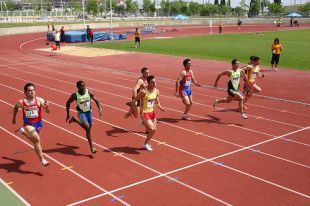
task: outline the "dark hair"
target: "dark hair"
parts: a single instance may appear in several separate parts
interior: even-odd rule
[[[85,82],[81,80],[76,83],[77,88],[79,88],[83,82],[85,85]]]
[[[261,59],[260,58],[256,56],[253,58],[253,61],[257,61]]]
[[[35,89],[35,87],[34,83],[31,82],[27,83],[24,87],[24,92],[26,92],[28,88],[28,87],[33,86]]]
[[[152,75],[151,75],[147,77],[147,83],[149,84],[155,77]]]
[[[231,63],[233,65],[237,64],[235,63],[239,61],[240,60],[234,59],[233,59]]]
[[[279,38],[275,38],[274,40],[274,44],[277,40],[278,44],[281,42],[279,42]]]
[[[183,66],[187,65],[189,61],[192,61],[189,59],[185,59],[183,62]]]
[[[252,57],[251,55],[249,59],[252,61],[254,60],[255,56],[252,55]]]
[[[144,67],[141,69],[141,73],[143,73],[147,70],[150,70],[146,67]]]

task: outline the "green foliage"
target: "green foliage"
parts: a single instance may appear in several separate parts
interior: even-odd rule
[[[199,15],[200,11],[202,7],[203,6],[196,2],[190,2],[188,7],[189,15]]]
[[[99,10],[98,7],[97,0],[89,0],[86,7],[86,12],[87,10],[88,14],[95,16],[98,15]]]
[[[250,17],[257,16],[259,14],[260,4],[260,0],[251,0],[250,5],[249,11],[249,15]]]
[[[219,10],[219,14],[226,15],[229,13],[230,13],[230,7],[226,5],[220,5],[219,8],[218,12]]]
[[[276,4],[280,4],[281,5],[282,4],[281,0],[274,0],[275,5]]]
[[[238,6],[233,9],[234,13],[238,16],[244,16],[245,12],[245,10],[240,6]]]
[[[125,1],[126,7],[126,11],[129,13],[135,13],[138,9],[138,5],[136,1],[134,2],[131,0],[127,0]]]
[[[214,0],[214,5],[219,5],[219,1],[218,0]]]
[[[284,7],[280,4],[276,3],[271,3],[273,4],[270,4],[268,8],[270,13],[276,15],[278,15],[284,13],[285,11]]]
[[[150,14],[151,8],[151,3],[152,5],[151,0],[143,0],[143,8],[144,12],[148,14],[149,12]]]
[[[16,6],[16,2],[15,4],[12,0],[7,0],[5,1],[6,7],[7,8],[3,8],[5,9],[3,10],[14,11],[17,5]]]
[[[225,0],[220,0],[220,5],[225,5]]]
[[[310,2],[307,2],[307,3],[300,5],[298,9],[299,11],[303,12],[307,13],[305,12],[310,12]]]
[[[219,6],[217,5],[209,4],[205,4],[203,8],[201,10],[200,15],[203,16],[213,16],[214,14],[218,13],[219,10]]]
[[[249,9],[249,5],[245,3],[247,2],[245,0],[241,0],[239,5],[240,5],[241,8],[245,11],[247,11]]]
[[[82,10],[82,6],[78,0],[72,0],[71,3],[72,7],[74,11],[81,11]]]
[[[288,31],[266,32],[265,35],[258,35],[254,33],[210,35],[202,36],[179,37],[168,39],[153,39],[143,40],[143,46],[138,49],[139,52],[155,53],[162,54],[196,58],[230,61],[234,58],[239,59],[242,63],[247,63],[249,56],[256,55],[260,57],[262,65],[270,66],[271,52],[271,45],[275,37],[279,37],[284,49],[281,54],[280,67],[306,70],[310,70],[309,64],[310,44],[310,29],[305,30],[292,30]],[[90,45],[94,47],[114,49],[129,51],[137,51],[137,49],[132,46],[132,41],[122,41],[124,42],[104,43],[99,43]],[[83,46],[90,46],[88,43]]]

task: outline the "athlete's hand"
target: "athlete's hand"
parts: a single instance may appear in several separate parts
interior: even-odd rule
[[[196,86],[201,87],[201,84],[197,82],[196,85]]]
[[[49,102],[46,100],[45,99],[43,104],[46,108],[47,107],[49,106]]]
[[[103,114],[103,110],[101,109],[99,109],[99,116],[101,117]]]
[[[179,97],[179,92],[176,92],[175,95],[177,97]]]
[[[66,120],[67,123],[70,118],[70,115],[67,115]]]

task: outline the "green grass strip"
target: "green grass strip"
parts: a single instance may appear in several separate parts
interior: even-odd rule
[[[17,206],[26,206],[13,192],[9,190],[3,181],[3,180],[0,179],[0,205]]]
[[[148,37],[148,35],[142,35],[141,48],[134,48],[134,41],[113,41],[112,43],[100,42],[93,44],[85,44],[80,46],[113,49],[127,51],[132,51],[152,53],[203,59],[216,60],[230,61],[235,58],[239,59],[242,63],[247,63],[250,56],[255,55],[261,57],[261,65],[270,66],[272,52],[271,51],[271,46],[275,37],[279,37],[283,48],[280,59],[279,67],[303,70],[310,70],[310,30],[298,30],[255,33],[227,34],[218,34],[202,36],[179,37],[167,39],[143,39]]]

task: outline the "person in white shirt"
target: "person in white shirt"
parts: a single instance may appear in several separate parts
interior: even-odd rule
[[[54,40],[57,47],[60,49],[60,32],[56,31],[55,34]]]

